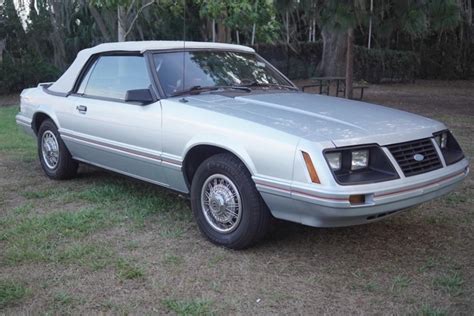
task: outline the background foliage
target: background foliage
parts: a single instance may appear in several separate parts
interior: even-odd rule
[[[386,49],[368,49],[362,46],[356,46],[354,59],[354,76],[356,80],[363,80],[374,83],[380,83],[383,79],[401,81],[414,80],[420,72],[420,62],[418,54],[410,51],[401,51]],[[293,50],[287,48],[286,44],[262,44],[254,46],[257,52],[270,62],[291,79],[305,79],[320,75],[317,70],[318,63],[321,58],[323,47],[322,41],[311,43],[300,43],[297,49]]]
[[[307,78],[321,73],[321,63],[325,44],[335,39],[327,35],[341,33],[349,26],[354,29],[356,47],[354,69],[356,78],[376,83],[385,78],[394,79],[432,78],[439,79],[467,79],[472,76],[474,60],[472,0],[374,0],[374,9],[370,11],[370,0],[343,0],[339,1],[317,0],[189,0],[185,1],[161,0],[0,0],[0,93],[17,91],[42,81],[53,81],[71,63],[79,50],[104,42],[122,40],[181,40],[185,32],[187,40],[230,42],[255,46],[259,52],[292,78]],[[371,49],[366,49],[369,36],[369,21],[371,21]],[[344,60],[329,61],[340,64]],[[186,18],[185,27],[182,21],[185,14]],[[344,36],[338,39],[343,44]]]

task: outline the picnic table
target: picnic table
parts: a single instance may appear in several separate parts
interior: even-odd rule
[[[319,94],[323,94],[323,88],[325,88],[326,95],[330,95],[330,87],[333,82],[336,84],[336,96],[338,96],[341,91],[344,97],[345,93],[345,83],[346,77],[341,77],[329,76],[327,77],[315,77],[311,78],[312,83],[302,87],[302,91],[304,92],[306,88],[319,87]],[[353,90],[357,89],[361,89],[360,98],[361,100],[363,97],[364,89],[368,88],[368,85],[364,84],[353,84]]]

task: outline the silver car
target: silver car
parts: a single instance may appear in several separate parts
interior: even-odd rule
[[[21,109],[15,120],[27,132],[37,137],[39,158],[45,174],[53,179],[68,179],[76,174],[79,162],[94,165],[190,195],[193,213],[200,229],[207,238],[217,244],[236,249],[248,247],[263,237],[273,217],[317,227],[333,227],[370,223],[452,191],[468,174],[468,162],[452,133],[442,123],[413,114],[367,103],[300,92],[292,82],[248,47],[225,44],[190,42],[149,41],[141,42],[107,43],[81,51],[69,69],[55,83],[44,83],[35,88],[23,90],[21,97]]]

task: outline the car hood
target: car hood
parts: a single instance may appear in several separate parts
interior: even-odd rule
[[[432,133],[446,128],[443,124],[434,120],[406,112],[382,106],[351,100],[314,94],[289,92],[287,93],[269,93],[238,96],[233,98],[216,94],[205,94],[188,97],[189,105],[203,107],[210,110],[250,121],[269,127],[312,141],[332,141],[336,147],[358,144],[376,143],[383,145],[427,137],[431,137]]]

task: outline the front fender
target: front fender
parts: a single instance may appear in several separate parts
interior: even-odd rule
[[[236,156],[245,164],[251,175],[255,175],[257,172],[255,165],[247,150],[245,148],[239,141],[239,140],[221,135],[217,136],[213,134],[201,134],[195,136],[188,141],[184,147],[182,155],[183,159],[187,156],[188,152],[193,148],[200,145],[207,145],[212,146],[219,147],[232,153]]]

